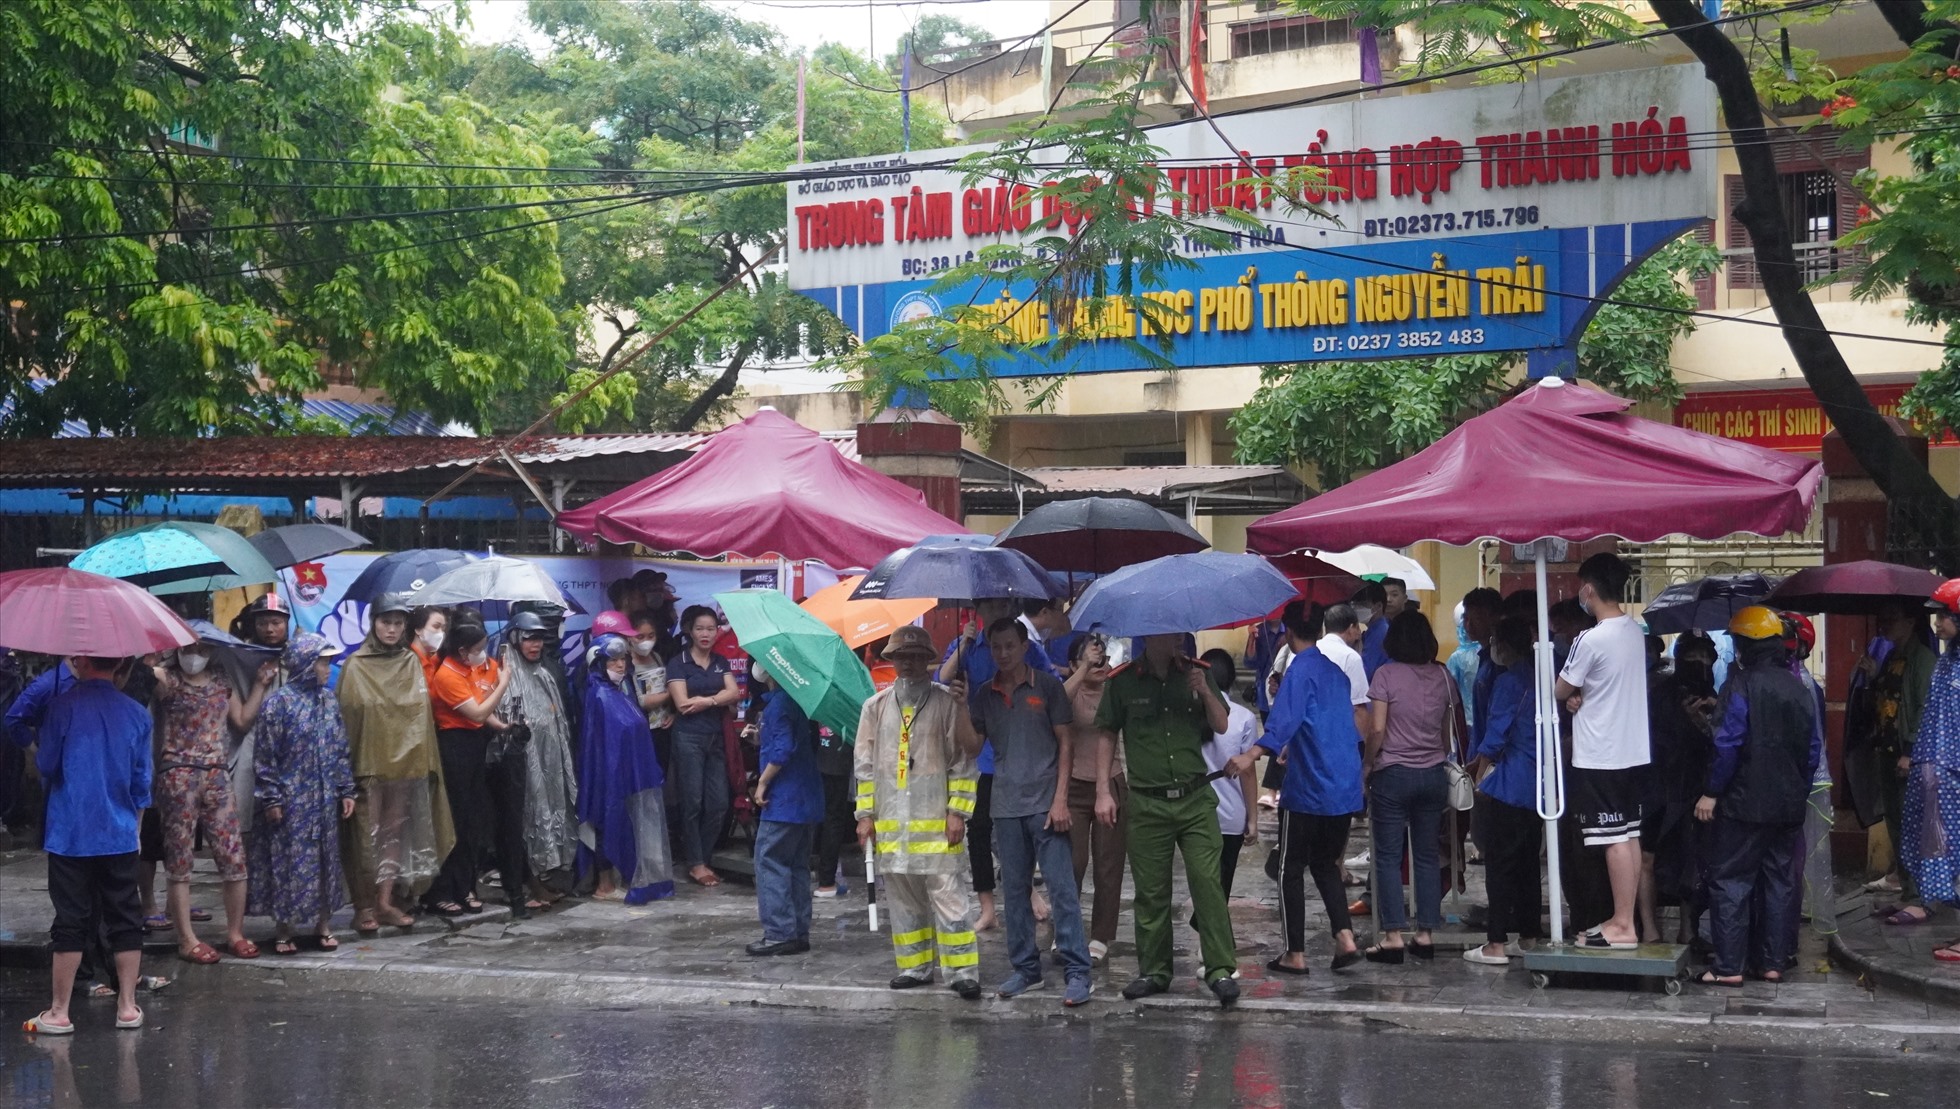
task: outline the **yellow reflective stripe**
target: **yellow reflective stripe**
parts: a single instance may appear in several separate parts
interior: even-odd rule
[[[879,820],[874,822],[874,830],[879,833],[889,833],[898,831],[900,826],[900,822],[896,820]]]
[[[875,791],[876,784],[874,780],[862,780],[857,783],[857,792],[860,797],[871,796]]]
[[[976,801],[972,798],[963,798],[956,796],[949,799],[948,806],[948,811],[963,816],[970,816],[975,812]]]
[[[942,932],[937,932],[937,942],[944,946],[957,946],[974,944],[977,940],[974,931],[956,932]]]
[[[929,948],[913,954],[901,955],[896,955],[896,965],[902,970],[930,964],[935,956],[935,952]]]
[[[878,854],[897,854],[900,850],[900,845],[894,841],[878,841],[876,845],[876,850]]]
[[[962,953],[950,953],[942,954],[940,958],[941,965],[950,969],[977,965],[979,958],[977,951]]]
[[[963,849],[958,845],[950,845],[943,840],[936,840],[908,843],[905,849],[911,854],[937,854],[958,853]]]
[[[908,945],[932,939],[934,928],[926,927],[909,932],[893,934],[892,940],[895,945]]]
[[[942,833],[946,831],[946,822],[943,818],[935,820],[911,820],[907,822],[907,832],[922,832],[926,833],[937,832]]]
[[[951,792],[972,794],[977,792],[977,779],[949,779],[948,787]]]

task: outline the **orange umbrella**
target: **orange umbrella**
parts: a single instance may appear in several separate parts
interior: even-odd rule
[[[851,601],[848,597],[862,580],[862,574],[844,579],[806,599],[801,607],[838,633],[852,649],[890,635],[896,627],[912,623],[936,605],[936,601],[929,598],[890,599]]]

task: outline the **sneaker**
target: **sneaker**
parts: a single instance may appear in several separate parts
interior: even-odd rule
[[[836,886],[826,887],[819,886],[812,890],[812,897],[822,899],[835,898],[839,896],[839,890]]]
[[[1108,953],[1108,946],[1101,941],[1092,941],[1087,945],[1092,964],[1101,964],[1106,962]]]
[[[1465,961],[1475,964],[1494,966],[1508,966],[1509,958],[1503,955],[1495,956],[1488,954],[1483,946],[1474,946],[1465,949],[1462,956]]]
[[[1359,871],[1369,868],[1371,863],[1371,853],[1367,849],[1357,854],[1344,860],[1344,864],[1350,871]]]
[[[1122,990],[1122,997],[1127,1000],[1138,1000],[1156,994],[1166,992],[1169,987],[1147,977],[1138,977]]]
[[[1066,985],[1063,1000],[1063,1006],[1072,1008],[1087,1004],[1090,1000],[1093,990],[1091,982],[1085,978],[1069,981]]]
[[[1046,984],[1044,979],[1037,977],[1031,979],[1017,970],[1012,976],[998,987],[997,993],[1000,998],[1012,998],[1028,992],[1044,989]]]

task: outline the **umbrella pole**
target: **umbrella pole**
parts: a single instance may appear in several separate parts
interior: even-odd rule
[[[1535,542],[1535,574],[1538,635],[1535,650],[1537,764],[1537,812],[1546,822],[1546,848],[1550,909],[1551,943],[1556,946],[1565,943],[1558,822],[1565,809],[1565,788],[1555,692],[1554,654],[1550,635],[1546,540]]]

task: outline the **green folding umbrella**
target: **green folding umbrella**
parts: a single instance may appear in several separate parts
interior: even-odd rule
[[[831,728],[848,743],[852,742],[863,704],[875,693],[869,671],[837,633],[776,590],[753,589],[714,593],[743,649],[755,658],[812,719]]]

